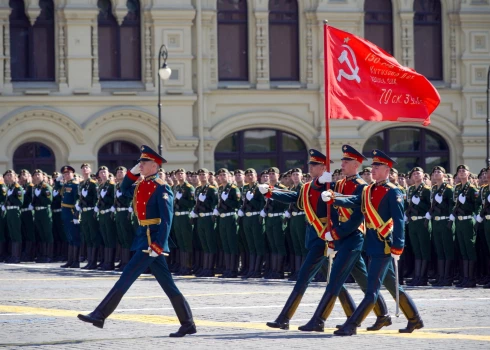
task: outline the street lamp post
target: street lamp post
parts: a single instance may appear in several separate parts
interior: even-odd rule
[[[158,58],[158,65],[159,69],[158,74],[160,79],[158,79],[158,151],[161,156],[162,154],[161,129],[161,106],[162,108],[161,99],[161,82],[169,79],[171,75],[171,69],[167,65],[166,60],[167,62],[168,52],[167,47],[163,44],[162,44],[159,51]],[[163,60],[163,65],[162,62],[162,58]]]

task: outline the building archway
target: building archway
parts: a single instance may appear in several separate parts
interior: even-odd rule
[[[369,138],[364,145],[363,152],[366,157],[370,157],[372,149],[379,149],[384,151],[398,163],[395,166],[399,172],[406,173],[416,166],[422,167],[426,172],[430,172],[434,166],[439,165],[450,171],[450,155],[449,146],[442,136],[433,131],[424,128],[414,127],[396,127],[383,130],[378,132]]]
[[[110,172],[114,172],[116,167],[123,166],[130,170],[136,163],[136,160],[139,159],[140,154],[140,150],[138,146],[130,142],[117,140],[107,143],[99,149],[97,159],[98,157],[98,166],[103,166],[101,165],[107,166]]]
[[[307,160],[308,156],[306,146],[302,139],[293,134],[279,130],[271,129],[248,129],[235,132],[228,135],[219,142],[215,150],[214,156],[215,160],[215,169],[224,168],[231,170],[253,168],[258,172],[273,166],[278,168],[282,171],[298,167],[307,172]]]
[[[22,169],[26,169],[32,173],[36,169],[40,169],[49,174],[53,173],[56,168],[56,161],[54,153],[48,146],[40,142],[28,142],[19,146],[15,151],[13,155],[13,167],[16,172],[18,172]]]

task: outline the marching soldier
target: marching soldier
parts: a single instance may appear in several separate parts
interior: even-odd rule
[[[219,217],[219,230],[223,248],[225,260],[225,270],[222,276],[224,278],[236,278],[238,273],[237,268],[237,260],[239,251],[238,247],[237,222],[236,210],[240,209],[241,201],[241,194],[237,186],[228,181],[229,177],[229,173],[227,169],[221,168],[216,173],[220,186],[218,192],[218,204],[216,209],[214,209],[213,214]]]
[[[21,210],[21,221],[22,239],[25,245],[24,249],[24,253],[21,257],[21,261],[32,261],[36,239],[33,211],[32,201],[33,197],[33,188],[34,186],[31,181],[31,175],[27,169],[21,169],[19,176],[19,184],[22,186],[24,194],[24,200],[20,210]]]
[[[406,208],[408,204],[407,199],[407,192],[406,188],[399,183],[400,177],[397,169],[391,167],[389,177],[389,181],[399,188],[403,195],[404,201],[404,208]],[[400,257],[398,264],[400,273],[399,274],[399,281],[400,285],[405,285],[404,278],[404,273],[405,261],[409,259],[407,256],[410,256],[411,259],[413,254],[412,255],[411,249],[404,249],[403,253]],[[405,240],[406,238],[405,244],[406,248],[410,243],[410,240],[408,228],[408,224],[406,222],[405,229],[406,227],[405,234]],[[413,259],[409,261],[413,261]]]
[[[4,204],[1,209],[6,213],[5,215],[7,226],[11,241],[11,258],[6,262],[11,263],[20,263],[20,258],[22,246],[21,221],[21,213],[20,209],[23,203],[23,189],[17,182],[17,175],[13,170],[9,169],[3,175],[5,181],[8,186],[7,195]]]
[[[415,258],[415,276],[409,285],[412,286],[426,286],[428,281],[427,276],[427,269],[431,254],[431,227],[430,222],[426,227],[425,223],[426,215],[431,205],[430,196],[431,196],[430,187],[424,183],[424,173],[423,169],[419,167],[411,169],[410,176],[415,183],[409,188],[407,196],[408,206],[405,216],[405,220],[408,224],[410,239]]]
[[[472,288],[476,287],[476,281],[474,276],[476,260],[476,252],[475,248],[476,234],[474,228],[474,216],[479,213],[478,202],[478,192],[475,186],[470,183],[469,178],[470,174],[469,167],[465,165],[459,165],[457,168],[457,173],[460,183],[457,184],[454,191],[454,197],[455,205],[450,216],[450,220],[455,223],[455,230],[460,250],[463,260],[463,280],[455,287]]]
[[[374,183],[374,181],[372,177],[372,168],[370,167],[365,167],[360,173],[360,175],[362,178],[368,185]]]
[[[52,224],[51,204],[52,202],[52,188],[48,183],[44,181],[44,175],[41,169],[36,169],[33,174],[33,181],[35,185],[33,193],[32,206],[34,210],[34,221],[39,235],[41,247],[41,253],[36,261],[38,263],[49,263],[53,261],[54,248],[54,244]]]
[[[431,191],[431,205],[429,210],[426,215],[426,220],[430,220],[432,224],[432,232],[434,236],[434,240],[438,262],[438,272],[439,280],[432,285],[434,286],[452,286],[453,280],[451,270],[452,261],[454,261],[454,226],[450,223],[449,218],[451,211],[454,206],[453,193],[453,187],[445,181],[445,176],[446,172],[444,168],[440,166],[435,166],[431,173],[434,184]]]
[[[0,262],[4,262],[7,256],[6,242],[7,236],[6,238],[7,227],[5,217],[5,211],[2,209],[5,208],[5,203],[7,195],[8,188],[4,181],[3,174],[0,174]]]
[[[170,188],[157,174],[158,167],[166,161],[148,146],[142,146],[139,163],[128,172],[121,186],[121,191],[125,196],[134,197],[135,211],[139,224],[139,228],[132,246],[135,253],[115,285],[104,299],[93,312],[87,315],[78,315],[79,320],[90,323],[97,327],[102,328],[105,320],[114,311],[126,292],[136,280],[147,268],[151,269],[160,285],[170,300],[180,322],[181,326],[177,332],[171,333],[169,337],[182,337],[188,334],[196,334],[196,328],[190,307],[186,300],[175,284],[167,265],[164,255],[168,255],[169,251],[168,242],[173,213],[173,194]],[[140,183],[133,187],[134,182],[138,179],[140,174],[145,177]]]
[[[81,269],[93,270],[97,268],[98,249],[100,245],[99,228],[96,213],[93,211],[96,206],[98,192],[98,185],[91,175],[92,170],[88,163],[81,164],[81,169],[84,180],[79,184],[79,199],[76,208],[79,212],[81,233],[83,234],[85,243],[87,248],[87,256],[88,264]]]
[[[122,183],[127,173],[127,168],[120,166],[115,169],[117,183],[116,184],[115,191],[114,206],[116,210],[115,215],[115,220],[117,232],[117,235],[121,245],[121,262],[115,269],[122,271],[128,263],[130,259],[130,250],[133,240],[134,233],[133,226],[134,226],[133,219],[133,210],[131,198],[123,195],[121,188]]]
[[[181,268],[178,274],[185,276],[192,275],[193,239],[193,232],[192,225],[189,219],[189,215],[196,203],[194,196],[195,190],[193,186],[186,180],[186,174],[184,169],[176,169],[175,175],[178,182],[174,189],[174,212],[175,210],[174,225],[175,234],[180,251],[180,262]]]

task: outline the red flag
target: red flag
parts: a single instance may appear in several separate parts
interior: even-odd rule
[[[375,121],[421,122],[424,126],[430,124],[430,115],[440,103],[440,96],[434,86],[422,75],[409,68],[400,65],[394,57],[372,43],[364,39],[347,32],[328,26],[325,37],[326,83],[328,98],[328,104],[327,117],[334,119],[349,119]]]

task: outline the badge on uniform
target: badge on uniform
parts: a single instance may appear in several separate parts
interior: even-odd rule
[[[65,191],[68,193],[70,193],[72,190],[72,188],[70,187],[65,187]]]
[[[168,200],[169,197],[167,193],[164,193],[162,197],[163,199]]]
[[[397,202],[402,202],[404,198],[404,196],[402,195],[397,195]]]

